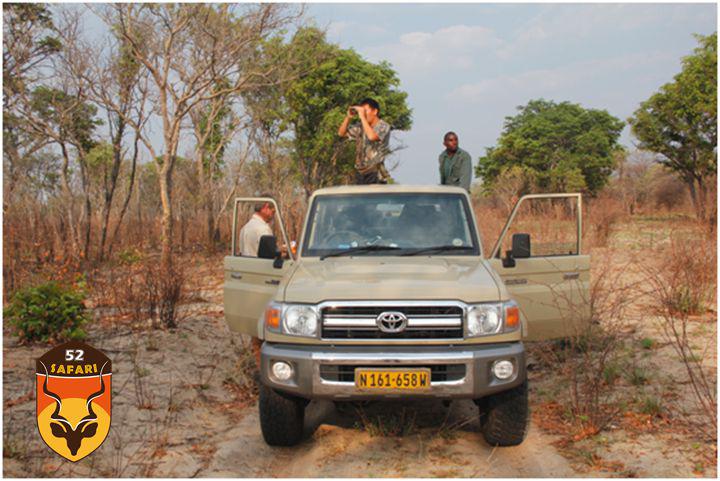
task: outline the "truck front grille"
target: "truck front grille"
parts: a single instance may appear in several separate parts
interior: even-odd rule
[[[356,339],[361,340],[384,339],[463,339],[463,307],[456,305],[408,305],[388,306],[357,305],[359,306],[330,306],[322,308],[322,338],[327,339]],[[381,314],[389,311],[403,313],[407,319],[407,327],[400,332],[392,333],[382,331],[378,326],[376,320]]]
[[[410,369],[427,368],[431,369],[431,382],[436,382],[457,381],[463,379],[466,374],[466,366],[462,364],[419,365],[394,365],[393,363],[392,368],[406,368]],[[369,365],[346,365],[320,364],[320,377],[324,380],[334,382],[341,382],[354,383],[355,379],[355,369],[362,368],[381,369],[385,366]]]

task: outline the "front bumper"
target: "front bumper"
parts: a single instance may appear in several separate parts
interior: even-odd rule
[[[264,342],[261,352],[261,379],[266,386],[307,399],[320,398],[338,400],[384,399],[411,397],[453,399],[460,398],[477,399],[521,384],[526,377],[524,348],[521,342],[478,345],[448,346],[332,346],[280,344]],[[354,378],[354,367],[379,367],[390,368],[401,367],[430,367],[433,371],[430,390],[421,391],[361,390],[355,387]],[[515,373],[510,379],[500,380],[494,377],[491,371],[492,363],[497,360],[511,360],[515,366]],[[293,366],[293,375],[289,381],[280,381],[272,376],[271,365],[278,361],[283,361]]]

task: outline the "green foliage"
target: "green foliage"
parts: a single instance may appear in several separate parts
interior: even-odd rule
[[[47,6],[39,3],[3,3],[3,59],[4,63],[3,74],[3,87],[6,97],[25,90],[28,71],[33,66],[59,51],[62,45],[60,41],[53,34],[54,27],[51,12]],[[9,102],[5,99],[4,106]]]
[[[86,152],[93,148],[96,144],[92,137],[96,127],[102,125],[102,121],[96,118],[97,108],[91,104],[80,100],[76,97],[57,89],[41,86],[32,91],[31,107],[38,116],[54,126],[60,138],[67,139],[67,141]]]
[[[653,349],[656,345],[656,341],[654,339],[650,338],[643,338],[641,341],[641,345],[643,349],[649,350]]]
[[[541,99],[531,101],[525,106],[521,106],[517,115],[506,118],[505,125],[497,146],[486,149],[486,155],[479,159],[476,174],[483,179],[485,191],[491,191],[508,170],[515,176],[521,174],[524,180],[521,195],[530,191],[544,192],[555,191],[580,191],[595,195],[605,186],[615,166],[617,155],[623,148],[617,143],[624,124],[604,110],[586,109],[579,105],[568,102],[557,103]]]
[[[354,146],[337,135],[337,130],[345,115],[348,107],[367,97],[374,97],[381,106],[380,117],[397,130],[408,130],[412,124],[411,111],[407,104],[407,94],[399,89],[400,81],[392,67],[386,62],[375,64],[367,61],[352,49],[343,49],[326,41],[324,33],[315,27],[301,28],[287,44],[282,44],[278,38],[266,43],[264,54],[267,62],[275,62],[279,59],[287,59],[291,72],[287,75],[297,79],[278,88],[263,89],[250,96],[250,102],[256,113],[260,113],[266,129],[273,128],[277,137],[287,131],[292,139],[292,148],[295,166],[302,175],[306,191],[338,182],[354,170]]]
[[[695,49],[694,54],[684,58],[682,71],[674,77],[674,81],[661,86],[659,91],[643,102],[628,121],[634,135],[640,140],[638,147],[660,154],[659,162],[679,174],[690,187],[698,216],[704,216],[704,198],[696,198],[695,185],[704,193],[706,178],[717,173],[717,33],[708,36],[697,36],[700,45]]]
[[[9,304],[4,310],[5,319],[19,338],[24,341],[63,341],[69,339],[81,339],[85,337],[85,332],[83,328],[88,319],[84,304],[85,294],[82,289],[66,286],[54,281],[50,281],[36,286],[23,289],[14,294]]]
[[[114,153],[112,145],[106,142],[99,142],[90,149],[85,158],[85,161],[88,167],[92,170],[102,171],[103,168],[107,168],[112,162]]]

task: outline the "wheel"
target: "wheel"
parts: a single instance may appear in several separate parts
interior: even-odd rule
[[[259,409],[261,429],[265,442],[272,446],[292,446],[297,444],[301,441],[303,433],[305,406],[305,400],[288,395],[279,393],[262,384],[259,391]]]
[[[479,401],[481,429],[483,435],[487,443],[494,446],[515,446],[522,443],[526,435],[529,422],[528,384],[526,379],[521,385],[499,393],[484,398]]]

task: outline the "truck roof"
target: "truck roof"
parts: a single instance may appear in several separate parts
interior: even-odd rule
[[[375,184],[371,185],[349,185],[328,187],[316,190],[312,196],[327,195],[360,194],[363,193],[462,193],[467,193],[463,188],[454,186],[436,185],[417,185],[395,184],[381,185],[383,184]]]

